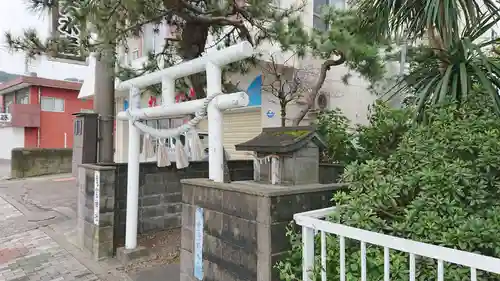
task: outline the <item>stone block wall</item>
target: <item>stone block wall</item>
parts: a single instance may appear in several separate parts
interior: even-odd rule
[[[181,269],[181,281],[194,281],[195,231],[195,213],[197,208],[203,208],[203,249],[202,253],[204,280],[209,281],[236,281],[242,280],[279,281],[278,275],[273,266],[291,246],[285,236],[286,228],[295,213],[327,207],[332,205],[331,199],[334,191],[345,187],[338,184],[323,185],[319,184],[289,187],[284,188],[250,182],[225,184],[217,183],[202,179],[183,180],[182,199],[183,204],[182,213]]]
[[[114,249],[114,221],[115,199],[115,168],[90,164],[81,164],[79,168],[77,183],[78,185],[78,208],[77,213],[78,243],[81,248],[90,252],[93,257],[97,260],[108,257],[113,255]]]
[[[156,163],[141,163],[139,177],[139,217],[138,233],[144,233],[169,229],[173,228],[177,228],[181,226],[181,179],[198,178],[208,178],[208,162],[204,161],[192,162],[189,167],[181,170],[176,169],[174,163],[169,167],[157,167]],[[116,204],[117,208],[115,214],[115,238],[122,238],[125,234],[126,208],[127,180],[127,164],[114,164],[116,171]],[[232,180],[251,180],[253,177],[253,165],[252,161],[244,160],[229,160],[228,164]]]
[[[22,178],[61,173],[70,173],[72,169],[72,149],[63,149],[65,148],[58,149],[36,148],[14,148],[11,153],[11,178]]]
[[[78,224],[79,244],[90,252],[98,259],[108,256],[112,256],[119,242],[125,235],[126,205],[127,175],[127,164],[108,164],[104,165],[80,164],[77,182],[79,187],[78,196]],[[193,209],[182,207],[182,191],[181,179],[208,178],[208,162],[193,162],[187,169],[178,170],[174,166],[158,168],[155,163],[140,163],[139,215],[138,232],[142,233],[158,231],[181,227],[181,213]],[[241,160],[229,160],[228,164],[232,181],[241,181],[253,179],[253,161]],[[244,211],[247,203],[229,198],[229,202],[220,198],[219,202],[214,199],[212,209],[229,208],[223,204],[234,204],[232,208],[240,208]],[[290,209],[290,214],[281,222],[275,222],[274,233],[283,233],[285,222],[290,221],[295,209]],[[330,167],[320,170],[320,178],[331,179],[326,176],[332,173]],[[99,172],[99,195],[95,197],[95,173]],[[316,201],[309,204],[314,208],[319,206]],[[207,209],[207,218],[210,218],[210,209]],[[99,219],[97,223],[93,218],[96,214]],[[327,192],[327,199],[331,198],[331,192]],[[232,228],[227,228],[225,232],[229,233]],[[247,196],[260,197],[252,194]],[[95,205],[96,197],[99,204]],[[282,241],[276,241],[279,245]]]

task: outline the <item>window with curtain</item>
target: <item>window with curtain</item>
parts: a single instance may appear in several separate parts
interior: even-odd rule
[[[29,88],[25,88],[20,90],[15,93],[15,100],[17,104],[29,104]]]
[[[41,97],[41,109],[42,111],[51,112],[64,112],[64,99],[57,98],[51,97]]]
[[[12,93],[4,95],[4,103],[3,108],[4,106],[4,112],[6,113],[10,113],[10,105],[14,103],[15,98],[14,93]]]

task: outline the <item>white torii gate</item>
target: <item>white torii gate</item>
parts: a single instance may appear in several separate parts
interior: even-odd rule
[[[227,48],[209,53],[205,56],[158,71],[125,81],[118,85],[118,90],[130,90],[129,109],[117,114],[117,119],[129,120],[128,176],[127,186],[126,234],[125,249],[135,249],[137,245],[138,204],[139,185],[140,139],[141,130],[133,121],[152,119],[164,117],[168,118],[195,113],[206,109],[208,117],[209,149],[209,179],[218,182],[223,182],[223,121],[222,111],[227,109],[243,107],[247,106],[249,101],[248,95],[243,92],[222,95],[222,66],[250,57],[254,52],[252,45],[246,41]],[[175,104],[175,80],[187,76],[206,70],[207,88],[207,99],[191,101]],[[140,89],[158,83],[162,83],[162,105],[149,108],[140,108]],[[180,130],[170,130],[171,134],[178,135]]]

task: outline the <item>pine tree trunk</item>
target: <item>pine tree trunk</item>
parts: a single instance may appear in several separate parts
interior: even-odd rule
[[[206,23],[191,22],[187,22],[183,28],[183,32],[182,37],[180,43],[179,53],[184,61],[188,61],[197,58],[201,56],[205,50],[207,40],[209,31],[209,27]],[[203,73],[197,73],[189,76],[191,83],[196,94],[197,99],[204,98],[206,97],[205,87],[206,83],[206,80]]]
[[[115,103],[114,95],[115,71],[113,64],[114,60],[114,45],[111,45],[101,53],[100,57],[96,63],[96,70],[95,87],[94,110],[99,116],[98,163],[114,163],[114,135]]]

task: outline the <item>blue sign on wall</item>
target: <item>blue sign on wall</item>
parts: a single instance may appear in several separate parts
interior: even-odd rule
[[[129,105],[128,100],[124,100],[124,111],[126,111],[128,109]]]
[[[260,106],[262,102],[261,90],[262,88],[262,75],[258,75],[249,86],[247,90],[247,94],[249,95],[249,102],[248,106]]]
[[[203,212],[203,208],[197,206],[195,213],[195,222],[194,245],[194,277],[199,280],[203,280],[203,237],[204,219]]]

